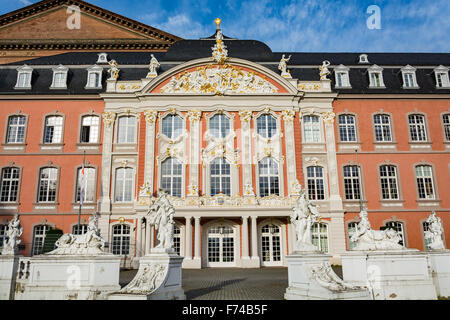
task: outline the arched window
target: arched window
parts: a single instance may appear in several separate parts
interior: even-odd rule
[[[81,224],[79,225],[77,224],[72,227],[72,234],[75,235],[81,235],[86,233],[88,225],[86,224]]]
[[[0,224],[0,248],[3,248],[4,243],[8,240],[7,236],[6,235],[8,229],[8,225],[6,224]]]
[[[339,126],[340,140],[343,142],[356,142],[356,124],[355,117],[352,115],[339,115],[338,120]]]
[[[128,225],[124,224],[118,224],[113,226],[112,245],[112,253],[116,255],[127,255],[129,254],[130,246],[130,228]]]
[[[420,165],[415,167],[416,177],[419,199],[435,199],[435,194],[434,189],[433,178],[432,167],[428,165]]]
[[[345,199],[348,200],[357,200],[361,199],[360,176],[359,171],[359,167],[355,165],[347,165],[349,166],[344,166],[343,170],[344,172],[344,187]]]
[[[2,169],[1,177],[0,192],[0,202],[17,202],[18,200],[19,185],[20,179],[20,169],[15,167],[8,167]]]
[[[78,168],[77,175],[76,199],[76,202],[80,202],[81,192],[83,189],[83,203],[91,203],[95,202],[96,196],[96,191],[95,187],[96,183],[96,172],[95,168],[85,167],[83,175],[83,168]]]
[[[273,195],[280,195],[279,179],[279,175],[278,164],[273,158],[267,157],[263,159],[258,163],[259,169],[259,189],[260,197],[263,197]]]
[[[25,116],[10,116],[8,120],[8,124],[7,133],[6,143],[24,143],[25,140],[26,118]]]
[[[400,245],[405,246],[405,239],[404,226],[402,222],[396,221],[390,221],[385,224],[385,228],[389,229],[393,229],[398,232],[400,236],[400,239],[399,243]]]
[[[272,115],[268,114],[262,114],[257,120],[257,133],[263,137],[266,138],[270,138],[274,136],[276,134],[277,130],[277,125],[276,120]]]
[[[182,164],[175,158],[169,158],[162,162],[161,167],[161,188],[165,190],[169,195],[176,197],[182,197]]]
[[[327,224],[323,223],[314,223],[311,228],[312,240],[312,244],[318,247],[319,251],[326,253],[329,251],[328,238],[328,228]]]
[[[210,166],[211,192],[211,196],[218,195],[216,194],[222,193],[226,195],[231,196],[231,170],[230,165],[225,158],[216,158],[211,162]]]
[[[137,123],[136,121],[136,117],[132,116],[122,116],[118,118],[118,123],[117,142],[120,143],[135,143],[136,141],[136,127]]]
[[[390,116],[385,114],[376,114],[378,115],[374,115],[374,119],[375,141],[377,142],[391,142],[392,140],[391,127]]]
[[[217,138],[224,138],[229,134],[230,130],[230,120],[223,114],[215,114],[210,120],[210,129],[209,129],[213,135]]]
[[[420,142],[427,141],[427,137],[425,123],[425,117],[422,115],[418,114],[408,115],[411,141],[417,142],[418,141]]]
[[[302,119],[303,124],[304,142],[309,143],[314,143],[321,142],[320,127],[320,125],[319,116],[307,115],[303,117],[303,121]]]
[[[46,167],[48,168],[42,168],[39,173],[38,202],[55,202],[57,194],[58,176],[58,168]]]
[[[182,118],[178,115],[168,115],[162,119],[162,133],[168,137],[170,139],[175,139],[179,137],[182,134],[183,130],[183,122]]]
[[[115,202],[131,202],[132,200],[133,188],[134,172],[133,168],[120,168],[116,169],[115,186]]]
[[[100,121],[98,116],[94,116],[88,115],[90,116],[84,116],[82,117],[82,121],[80,137],[80,142],[83,143],[98,143],[99,141],[99,133]]]
[[[177,254],[181,256],[181,231],[179,227],[174,224],[173,227],[174,232],[173,245],[174,249],[176,253]]]
[[[44,141],[43,141],[45,144],[62,143],[63,116],[47,116],[45,119],[44,137]]]
[[[51,229],[52,228],[48,225],[38,225],[34,227],[33,238],[32,255],[38,255],[42,253],[43,248],[46,235],[47,231]]]
[[[397,176],[396,167],[392,165],[384,165],[379,167],[380,173],[381,187],[382,195],[382,199],[387,200],[392,200],[399,199]]]
[[[261,232],[261,251],[262,261],[267,263],[274,262],[281,262],[281,234],[280,229],[277,225],[273,224],[267,224],[262,227]]]
[[[307,181],[308,195],[310,200],[324,200],[325,198],[324,181],[323,168],[319,166],[308,166],[307,169]]]

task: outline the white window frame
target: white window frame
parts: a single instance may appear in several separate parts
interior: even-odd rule
[[[122,114],[117,119],[117,133],[116,142],[119,144],[136,144],[137,142],[137,135],[138,119],[136,116],[132,115]],[[129,124],[129,120],[127,120],[125,124],[121,123],[121,119],[125,119],[123,118],[134,118],[135,124],[134,122],[134,127]],[[132,141],[128,141],[128,135],[130,128],[132,128],[133,136],[133,137]],[[120,135],[123,130],[125,130],[125,141],[120,141]]]
[[[334,68],[335,76],[335,88],[351,88],[349,73],[349,68],[341,64],[341,65],[338,66]],[[342,81],[339,81],[339,76],[341,76],[340,80]],[[341,84],[338,83],[341,82]]]
[[[385,88],[385,86],[383,76],[383,68],[377,65],[374,65],[369,68],[368,67],[369,81],[369,88]],[[373,78],[372,75],[378,75],[379,77],[379,85],[378,85],[375,83]]]
[[[440,89],[441,88],[450,88],[449,69],[450,68],[445,67],[442,65],[441,65],[434,69],[434,70],[436,82],[436,88]],[[443,78],[439,79],[439,76],[443,76]],[[441,82],[441,85],[439,85],[439,82]]]
[[[2,248],[3,247],[5,242],[6,242],[8,238],[6,234],[7,234],[8,228],[8,224],[0,224],[0,248]]]
[[[13,114],[15,115],[10,115],[8,118],[6,137],[6,144],[24,144],[25,142],[25,138],[27,126],[27,118],[25,115],[17,114]],[[14,118],[23,118],[25,123],[21,124],[11,124],[11,120]],[[16,128],[14,136],[14,141],[9,141],[10,134],[11,130],[14,126]],[[19,131],[19,127],[23,127],[23,139],[19,142],[18,135]]]
[[[40,203],[56,203],[58,199],[59,172],[59,169],[55,167],[41,167],[39,170],[38,187],[37,194],[38,192],[37,198],[37,202]],[[49,201],[51,186],[51,184],[55,183],[55,192],[54,199]],[[47,182],[47,184],[43,195],[45,199],[46,200],[42,200],[40,190],[41,192],[41,186],[43,182]],[[48,169],[49,169],[49,174],[48,178],[42,178],[42,171]]]
[[[407,121],[408,119],[408,127],[410,140],[412,143],[419,142],[428,142],[428,137],[426,121],[427,121],[426,117],[424,114],[416,113],[411,113],[413,114],[408,114]],[[423,134],[423,138],[421,139],[414,140],[413,137],[411,130],[414,130],[416,137],[420,137],[420,131],[419,126],[422,130]],[[417,117],[421,117],[423,119],[423,123],[417,122]],[[414,117],[414,123],[411,123],[411,117]]]
[[[280,175],[280,164],[275,158],[271,157],[265,157],[258,161],[258,182],[257,180],[258,185],[258,189],[259,197],[263,197],[275,195],[276,196],[280,196],[282,191],[281,186],[282,183]],[[270,181],[272,177],[274,178],[278,178],[278,195],[277,193],[273,193],[271,192],[271,188],[268,189],[268,194],[267,194],[263,196],[261,194],[261,179],[264,178],[268,179],[268,184],[270,187]],[[267,164],[270,164],[270,159],[277,165],[277,172],[276,174],[272,173],[270,169],[270,165],[268,167],[268,173],[263,175],[261,172],[260,168],[260,164],[264,161],[268,161],[269,163]]]
[[[214,196],[218,194],[222,191],[224,195],[232,196],[233,189],[232,180],[232,168],[231,163],[227,161],[228,160],[224,157],[220,157],[213,159],[209,164],[209,177],[210,181],[209,186],[209,192],[210,196]],[[212,194],[213,182],[213,178],[218,178],[219,180],[219,193],[213,194],[215,195]],[[229,180],[229,187],[230,195],[223,191],[223,183],[222,185],[223,178],[228,178]],[[212,165],[217,163],[215,162],[219,162],[218,164],[220,169],[218,174],[213,174],[212,171]],[[228,168],[229,174],[224,174],[221,167],[223,164],[228,165]]]
[[[321,117],[317,115],[313,114],[307,114],[302,116],[303,138],[303,143],[322,143],[323,141],[322,136],[322,132]],[[309,121],[304,120],[306,119],[313,118],[314,116],[317,120],[317,122]],[[307,132],[309,132],[309,136],[308,136]],[[307,138],[307,137],[311,137],[311,139]]]
[[[339,141],[342,142],[358,142],[357,129],[356,116],[352,114],[344,113],[337,116],[339,133]],[[350,134],[352,127],[354,132],[353,136],[354,140],[350,140]],[[342,134],[342,130],[344,130],[346,134],[347,140],[343,140]],[[347,121],[349,117],[353,119],[353,123],[350,123]],[[345,119],[345,123],[340,122],[343,117]]]
[[[227,137],[232,131],[231,120],[225,113],[215,113],[209,120],[209,130],[213,136],[219,139],[223,139]],[[212,125],[216,116],[219,120],[218,121],[218,128],[213,128]],[[222,136],[222,132],[225,130],[226,131],[224,136]]]
[[[52,69],[53,71],[53,78],[52,83],[50,87],[50,89],[67,89],[67,80],[68,68],[60,64],[58,67]],[[61,83],[57,83],[56,79],[58,74],[62,74],[62,76]]]
[[[44,125],[43,144],[62,144],[63,142],[64,126],[64,116],[60,115],[56,115],[52,114],[54,115],[47,115],[44,120]],[[52,140],[51,142],[46,142],[46,136],[47,128],[50,128],[48,127],[53,127]],[[48,124],[48,122],[52,119],[56,119],[62,123],[50,124]],[[59,137],[58,141],[55,137]]]
[[[5,167],[1,168],[0,173],[1,174],[0,181],[0,203],[17,203],[19,200],[19,191],[21,180],[21,172],[20,168],[12,166],[8,166],[10,167]],[[5,170],[11,170],[11,177],[5,179],[4,174]],[[7,193],[7,200],[2,200],[3,197],[3,193]],[[13,192],[16,200],[11,200]],[[12,176],[17,173],[18,177],[16,179]],[[13,184],[16,188],[15,192],[13,189]]]
[[[46,234],[48,231],[48,230],[52,229],[52,226],[44,224],[40,224],[33,227],[33,237],[32,250],[31,255],[33,256],[38,254],[42,254],[43,248],[45,242]],[[42,241],[41,246],[37,247],[36,244],[36,239],[38,238],[42,238]],[[43,230],[42,233],[38,234],[37,236],[36,231],[36,230],[38,227],[42,227]]]
[[[357,63],[369,63],[368,56],[367,54],[362,54],[360,55],[359,56],[359,62]]]
[[[393,142],[393,134],[392,129],[391,116],[387,114],[379,113],[373,115],[374,134],[375,142]],[[385,117],[388,119],[388,123],[376,123],[375,120],[376,116]],[[379,127],[381,131],[382,135],[382,140],[378,140],[377,131],[377,127]],[[388,127],[389,129],[389,135],[390,139],[386,140],[384,128],[385,128]]]
[[[85,173],[85,188],[84,203],[96,203],[96,179],[97,177],[96,168],[88,166],[84,167]],[[77,168],[77,173],[75,201],[76,203],[80,203],[80,193],[81,189],[80,187],[81,177],[80,172],[81,174],[82,167]],[[88,195],[90,199],[88,199]]]
[[[103,69],[101,66],[95,65],[87,69],[88,72],[87,81],[85,88],[86,89],[101,89],[102,87],[102,79]],[[99,75],[98,82],[98,86],[91,85],[91,80],[90,82],[91,76],[95,74],[97,74]]]
[[[399,200],[400,198],[399,182],[398,175],[398,170],[397,166],[390,164],[387,164],[379,166],[379,172],[381,192],[381,198],[383,201],[386,200]],[[383,192],[383,181],[384,179],[386,183],[386,187],[388,187],[387,191],[388,192]],[[391,191],[391,186],[392,186],[395,185],[396,197],[394,197],[392,192]],[[382,168],[383,168],[386,167],[386,175],[382,177]],[[388,167],[390,167],[394,168],[393,176],[390,172],[389,173]],[[383,195],[384,193],[388,193],[388,197],[384,199]],[[395,180],[395,184],[392,183],[392,180]]]
[[[85,144],[90,143],[94,144],[99,143],[100,137],[100,124],[101,126],[100,118],[98,115],[94,115],[86,114],[88,115],[83,115],[81,118],[80,139],[80,143],[81,143]],[[83,141],[83,128],[85,127],[89,127],[89,141]],[[92,119],[96,119],[97,123],[97,124],[93,123]],[[85,125],[85,120],[90,123],[86,124]],[[96,139],[91,138],[96,136]]]
[[[114,203],[129,203],[133,202],[134,196],[134,189],[135,173],[135,169],[131,167],[118,167],[115,169],[114,186]],[[121,170],[125,170],[125,174],[127,169],[132,171],[131,172],[131,179],[125,179],[122,183],[121,187],[122,186],[121,190],[118,190],[119,186],[118,181],[118,171]],[[130,199],[125,199],[126,189],[126,184],[127,180],[130,184]],[[120,196],[119,201],[118,198],[119,194]],[[126,174],[125,177],[126,178]]]
[[[415,165],[415,172],[417,188],[418,199],[423,200],[435,200],[436,198],[436,191],[434,181],[433,168],[431,165],[425,164]],[[428,194],[426,187],[428,185],[426,182],[427,179],[429,179],[431,188],[431,194]],[[424,173],[424,167],[428,167],[429,169],[429,174],[427,177]],[[421,197],[421,186],[423,186],[423,192],[425,195],[425,197]],[[419,167],[421,169],[420,171],[421,175],[418,175],[418,171]]]
[[[174,140],[181,136],[183,134],[184,130],[184,120],[179,114],[175,113],[171,113],[164,115],[164,116],[161,121],[161,133],[165,135],[168,139]],[[169,137],[163,130],[164,124],[164,123],[169,122],[167,121],[171,121],[170,124],[171,132]],[[175,119],[179,119],[181,124],[181,127],[175,127]],[[171,120],[168,119],[170,118]]]
[[[402,75],[403,85],[403,89],[419,89],[418,82],[417,84],[416,70],[418,70],[410,65],[407,65],[401,69]],[[406,78],[409,75],[411,75],[411,79]],[[405,80],[409,79],[408,80],[408,81]]]
[[[276,223],[267,221],[259,226],[259,251],[261,259],[261,264],[264,266],[281,266],[283,263],[283,239],[282,226]],[[269,259],[265,260],[263,248],[264,248],[263,237],[267,238],[268,251],[266,251]],[[278,242],[278,246],[274,246],[277,244],[274,240],[274,237],[278,237]],[[277,231],[274,231],[276,227]],[[279,259],[274,259],[276,257]],[[274,255],[276,252],[276,256]]]
[[[17,69],[18,74],[17,75],[17,81],[15,86],[14,89],[31,89],[31,85],[33,68],[32,68],[25,64]],[[25,81],[20,81],[22,80],[21,76],[25,76]]]
[[[183,185],[184,181],[183,176],[184,178],[183,169],[183,165],[182,161],[181,161],[175,157],[167,157],[167,158],[162,161],[161,162],[160,185],[164,190],[163,183],[163,178],[169,178],[170,180],[170,190],[165,189],[165,190],[170,196],[177,197],[182,197],[183,195]],[[174,179],[177,179],[175,178],[180,178],[181,182],[180,183],[180,194],[178,195],[174,195],[173,191]],[[163,169],[163,167],[167,161],[172,161],[172,163],[170,167],[170,174],[164,174]],[[173,171],[175,171],[173,169],[174,165],[179,165],[181,173],[179,175],[175,175]]]
[[[277,118],[273,115],[270,113],[262,113],[256,120],[256,128],[257,134],[258,134],[265,139],[271,139],[277,135],[279,131]],[[269,136],[269,125],[268,127],[269,122],[269,118],[273,119],[273,122],[274,120],[276,126],[276,130],[275,131],[271,130],[272,135]],[[258,123],[261,123],[265,126],[261,128],[264,134],[264,135],[259,132],[258,127]],[[262,117],[266,117],[264,121],[265,122],[260,122],[262,118]]]
[[[446,142],[450,142],[450,113],[446,113],[442,115],[442,119],[444,134],[444,141]]]
[[[318,250],[324,253],[328,253],[330,249],[329,244],[329,238],[328,223],[316,222],[311,226],[311,236],[313,244],[315,245],[314,243],[316,239],[314,239],[314,236],[318,237],[317,238],[317,245]],[[322,239],[326,239],[326,250],[324,250],[322,243]],[[326,230],[322,232],[321,227],[324,226]],[[317,231],[316,233],[316,229],[317,227]]]
[[[123,224],[115,224],[111,226],[111,253],[118,255],[127,256],[131,256],[132,249],[131,247],[132,243],[131,230],[131,226],[125,223]],[[115,239],[113,238],[118,238],[120,243],[118,247],[120,251],[115,251]],[[114,233],[116,228],[120,228],[120,233]],[[128,238],[128,243],[126,246],[126,241],[124,241],[124,238]],[[124,250],[124,249],[128,249],[129,250]],[[124,252],[127,251],[129,252]]]
[[[352,165],[348,164],[350,165],[345,165],[343,168],[343,181],[344,197],[345,197],[344,201],[361,200],[362,200],[362,188],[361,171],[359,165]],[[349,171],[348,171],[350,175],[346,176],[346,167],[350,167]],[[354,172],[353,168],[356,167],[356,175],[355,177]],[[352,193],[350,194],[346,193],[348,189]],[[357,189],[355,186],[356,181],[358,185]],[[357,192],[359,193],[359,197],[357,197]],[[352,196],[349,198],[346,196],[348,195]],[[346,187],[349,185],[349,188]]]
[[[323,166],[317,165],[311,165],[306,167],[306,184],[308,194],[308,198],[311,200],[316,200],[320,201],[322,200],[326,200],[327,196],[326,189],[325,172],[325,168]],[[320,177],[317,176],[317,169],[314,169],[314,176],[309,176],[308,173],[308,168],[320,168],[321,170],[322,176]],[[311,198],[310,195],[310,191],[309,184],[310,186],[310,181],[314,184],[315,194],[315,198]],[[320,181],[321,179],[322,184],[323,198],[319,199],[318,185],[319,185],[318,181]]]

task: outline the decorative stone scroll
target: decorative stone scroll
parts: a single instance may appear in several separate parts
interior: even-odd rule
[[[21,226],[18,214],[15,214],[12,220],[9,222],[7,232],[6,230],[6,235],[7,239],[4,243],[4,245],[2,251],[1,250],[2,255],[17,255],[18,253],[18,245],[22,242],[19,239],[23,232],[23,227]]]
[[[119,291],[119,293],[145,294],[150,294],[160,287],[165,279],[168,271],[168,264],[151,263],[139,269],[134,279],[126,286]]]
[[[331,266],[329,262],[324,262],[320,265],[312,266],[310,269],[311,274],[311,278],[315,280],[318,284],[325,288],[336,292],[348,290],[361,290],[365,288],[365,287],[356,286],[346,283],[336,275]]]

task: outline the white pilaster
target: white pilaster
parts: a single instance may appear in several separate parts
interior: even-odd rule
[[[187,216],[186,218],[185,216],[186,222],[186,234],[185,253],[185,259],[192,259],[192,235],[191,216]]]
[[[257,216],[251,216],[251,240],[252,244],[251,249],[251,266],[248,267],[260,267],[260,260],[258,252],[258,244],[257,223]]]
[[[285,128],[284,137],[285,137],[286,153],[287,180],[288,188],[288,194],[291,195],[293,186],[297,179],[296,169],[295,148],[294,126],[293,123],[295,112],[293,109],[283,111],[284,124]]]
[[[145,159],[144,178],[144,182],[148,183],[149,189],[154,191],[154,166],[155,152],[154,154],[155,146],[155,125],[157,117],[157,111],[155,110],[144,111],[146,122],[146,129],[145,152]]]
[[[104,112],[103,115],[103,135],[102,158],[101,183],[101,189],[100,206],[99,211],[102,215],[110,212],[111,201],[110,196],[111,164],[112,166],[112,153],[113,133],[114,123],[116,116],[115,112]]]
[[[243,183],[242,181],[243,186],[249,185],[253,187],[252,174],[252,140],[251,135],[250,122],[252,118],[252,112],[247,110],[239,112],[241,123],[241,139],[242,143],[241,150],[241,158],[243,174]]]
[[[199,159],[200,151],[200,125],[201,111],[196,110],[192,110],[188,112],[188,118],[190,121],[190,133],[189,137],[190,141],[189,163],[189,181],[190,191],[198,190],[199,184],[199,171],[200,157]],[[197,196],[197,194],[188,194],[192,196]],[[191,188],[195,186],[195,189]]]
[[[146,230],[145,235],[146,233],[145,248],[145,253],[146,255],[150,253],[151,245],[151,227],[147,220],[145,230]]]

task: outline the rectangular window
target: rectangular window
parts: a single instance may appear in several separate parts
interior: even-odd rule
[[[5,241],[6,242],[8,239],[7,235],[8,225],[5,224],[1,224],[0,227],[0,248],[2,248]]]
[[[83,168],[78,169],[77,177],[76,202],[80,202],[81,190],[84,189],[83,196],[83,202],[93,203],[96,199],[95,180],[96,172],[94,168],[84,167],[84,179],[82,172]]]
[[[375,138],[376,142],[392,142],[391,128],[390,121],[390,116],[386,115],[376,115],[374,116],[374,120]]]
[[[437,74],[436,72],[437,87],[441,88],[446,87],[450,87],[449,79],[448,77],[448,73],[444,72],[438,72]]]
[[[395,200],[399,199],[397,180],[396,167],[391,165],[380,166],[380,172],[382,195],[382,199],[387,200]]]
[[[40,170],[39,186],[38,191],[39,189],[38,202],[56,202],[56,197],[58,173],[58,169],[54,168],[44,168]]]
[[[322,167],[314,166],[309,166],[311,167],[307,167],[307,182],[309,199],[312,200],[325,200],[324,185],[323,169]]]
[[[403,75],[404,87],[410,88],[415,87],[414,78],[414,73],[408,72],[404,72]]]
[[[382,87],[381,80],[381,73],[379,72],[371,72],[370,75],[370,86],[373,87]]]
[[[128,255],[130,250],[130,227],[126,225],[122,224],[118,225],[113,226],[112,246],[112,253],[116,255]]]
[[[344,166],[344,181],[345,199],[348,200],[360,200],[361,198],[360,182],[359,167],[355,165],[350,165],[352,166]]]
[[[10,116],[9,119],[8,123],[7,136],[7,143],[24,143],[25,133],[25,129],[26,117],[24,116]]]
[[[435,197],[433,183],[432,169],[431,166],[417,166],[416,169],[416,175],[419,197],[419,199],[434,199]]]
[[[61,143],[62,141],[62,133],[63,121],[63,117],[59,116],[50,116],[46,118],[46,120],[44,132],[44,143],[50,143],[48,144],[57,143]]]
[[[54,74],[53,87],[56,88],[65,88],[66,86],[66,79],[67,73],[65,72],[55,72]]]
[[[351,115],[341,115],[338,117],[339,125],[340,138],[342,142],[356,142],[356,134],[355,117]]]
[[[425,118],[423,115],[419,115],[415,114],[416,115],[409,115],[408,120],[409,118],[409,125],[411,140],[415,142],[423,142],[427,141],[427,138],[425,124]]]
[[[80,140],[81,143],[95,143],[99,142],[99,117],[97,116],[84,116],[82,119],[81,135]]]
[[[136,123],[136,118],[133,116],[123,116],[119,118],[118,127],[118,137],[117,142],[120,143],[135,143]]]
[[[279,187],[279,179],[278,164],[271,158],[265,158],[260,161],[258,165],[259,169],[259,189],[260,197],[263,197],[273,195],[279,195],[280,190]]]
[[[304,141],[307,143],[314,143],[321,142],[320,133],[320,126],[319,117],[315,116],[304,116],[303,119]]]
[[[134,170],[131,168],[119,168],[116,170],[115,191],[115,202],[131,202],[132,200],[133,186],[133,182]]]
[[[1,181],[0,200],[2,202],[17,202],[18,198],[18,191],[20,179],[20,168],[11,167],[2,169]]]
[[[38,255],[42,253],[45,239],[47,231],[50,230],[50,226],[46,225],[39,225],[34,228],[33,244],[32,251],[32,255]]]
[[[27,88],[31,86],[31,73],[27,72],[20,72],[18,76],[18,82],[17,87],[23,88]]]
[[[98,72],[89,72],[88,79],[88,87],[93,88],[97,88],[101,87],[100,78],[100,73]]]
[[[444,129],[445,139],[446,141],[450,141],[450,114],[445,114],[443,117],[443,121]]]

